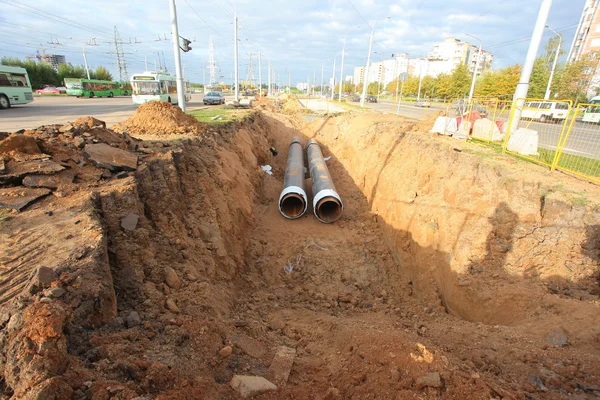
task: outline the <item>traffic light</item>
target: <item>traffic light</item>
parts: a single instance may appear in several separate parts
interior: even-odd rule
[[[190,46],[191,42],[191,41],[187,39],[183,38],[182,37],[183,42],[183,46],[181,47],[180,47],[182,51],[187,52],[188,52],[193,48]]]

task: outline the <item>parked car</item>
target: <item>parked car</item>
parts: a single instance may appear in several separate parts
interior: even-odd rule
[[[53,86],[47,86],[42,89],[39,89],[34,92],[37,94],[59,94],[61,93],[59,89]]]
[[[215,105],[225,104],[225,101],[224,96],[222,92],[209,92],[207,93],[206,93],[203,99],[203,104],[206,105],[212,104]]]
[[[378,97],[374,96],[371,95],[366,97],[366,101],[369,103],[377,103],[377,98]]]
[[[431,107],[431,102],[426,100],[419,100],[415,102],[415,106],[418,107],[423,107],[427,108]]]

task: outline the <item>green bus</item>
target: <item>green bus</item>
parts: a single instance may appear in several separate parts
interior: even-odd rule
[[[65,85],[67,89],[67,95],[71,96],[92,98],[93,97],[111,97],[131,94],[131,84],[128,82],[123,82],[76,78],[65,78]]]

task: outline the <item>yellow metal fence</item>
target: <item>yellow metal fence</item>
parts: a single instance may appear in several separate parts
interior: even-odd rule
[[[571,101],[564,100],[518,99],[512,108],[508,122],[503,147],[504,151],[511,154],[548,167],[552,170],[558,169],[595,182],[600,184],[600,105],[590,104],[583,104],[573,107]]]

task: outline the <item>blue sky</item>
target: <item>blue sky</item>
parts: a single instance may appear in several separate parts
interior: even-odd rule
[[[208,57],[208,37],[212,35],[215,48],[215,56],[223,80],[230,83],[233,71],[233,14],[235,8],[240,22],[239,36],[240,78],[246,78],[249,53],[254,53],[255,75],[259,75],[256,54],[261,51],[263,58],[263,81],[267,76],[267,59],[271,62],[282,84],[287,83],[289,72],[293,83],[304,81],[315,72],[319,83],[323,65],[326,79],[331,76],[333,56],[341,51],[344,35],[352,26],[361,26],[348,34],[344,74],[352,75],[353,67],[366,64],[370,30],[365,23],[392,17],[376,24],[373,61],[395,53],[405,52],[414,57],[426,55],[435,43],[451,36],[469,41],[466,32],[483,40],[484,48],[495,54],[493,69],[523,62],[539,8],[542,0],[496,0],[492,2],[477,0],[268,0],[213,0],[209,2],[196,0],[177,0],[180,35],[194,40],[191,53],[181,53],[186,75],[193,82],[202,82]],[[98,46],[86,47],[90,66],[105,65],[116,75],[116,59],[113,40],[114,25],[118,27],[123,44],[129,74],[143,71],[145,55],[150,66],[157,60],[156,51],[163,52],[169,70],[174,72],[168,0],[97,1],[85,2],[78,0],[0,0],[0,56],[24,57],[34,55],[42,44],[49,53],[65,54],[69,63],[84,64],[80,46],[94,36]],[[568,51],[586,0],[554,0],[548,23],[554,29],[564,34],[564,49]],[[543,44],[553,35],[546,31]],[[338,75],[340,62],[339,55],[337,61]]]

